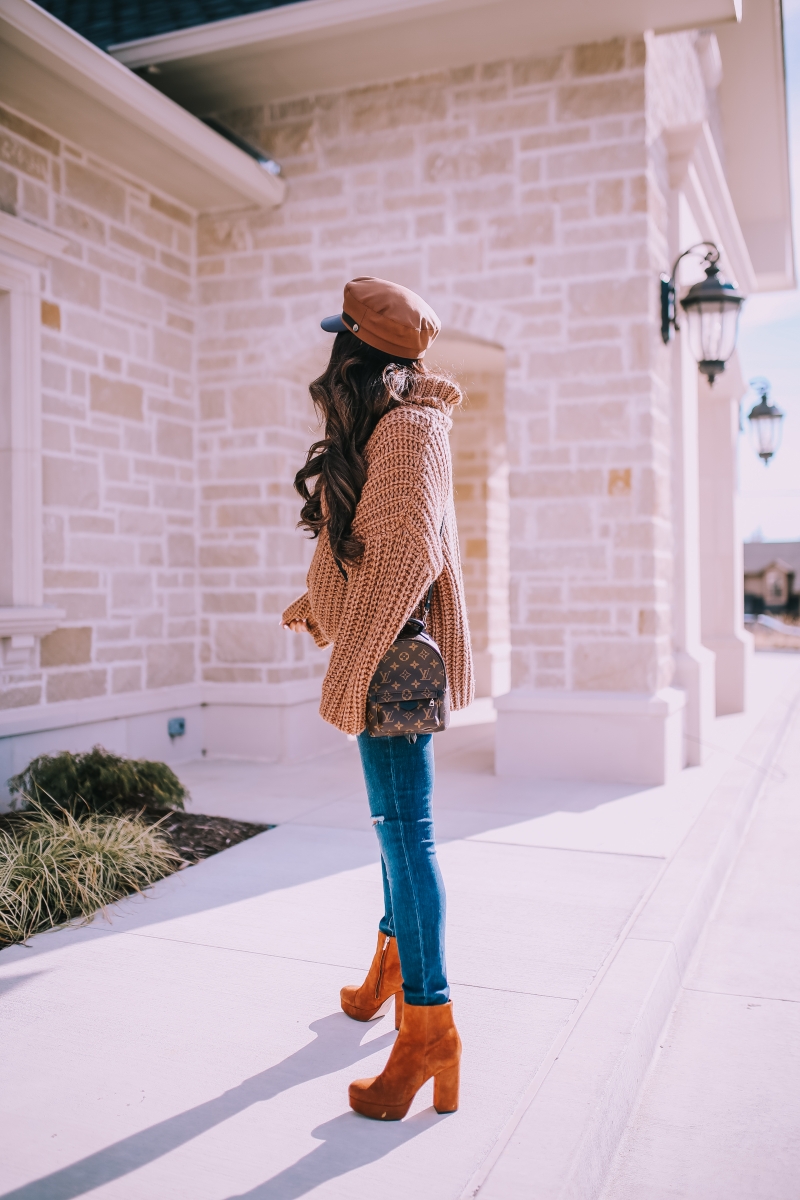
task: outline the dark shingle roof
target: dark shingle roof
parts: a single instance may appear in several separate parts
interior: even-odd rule
[[[39,6],[86,38],[104,49],[111,45],[166,33],[282,6],[299,0],[37,0]]]
[[[744,544],[744,569],[746,574],[759,574],[771,564],[779,561],[784,563],[796,573],[800,573],[800,541],[792,542],[753,542]]]

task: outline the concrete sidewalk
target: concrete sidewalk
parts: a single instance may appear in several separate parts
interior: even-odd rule
[[[798,1200],[800,1186],[800,716],[794,716],[730,876],[687,973],[670,1023],[663,1036],[635,1113],[624,1136],[605,1189],[603,1200]]]
[[[437,831],[448,896],[448,958],[457,1018],[465,1046],[461,1111],[437,1117],[427,1085],[402,1123],[382,1125],[361,1120],[346,1106],[349,1079],[380,1070],[395,1034],[389,1017],[358,1026],[338,1011],[338,988],[362,975],[374,945],[381,895],[376,842],[369,821],[355,745],[301,767],[207,760],[182,769],[196,810],[277,823],[279,827],[181,873],[84,928],[61,929],[0,953],[2,1197],[53,1200],[84,1195],[133,1200],[327,1197],[443,1200],[465,1197],[596,1196],[640,1085],[684,955],[691,952],[738,819],[745,820],[800,684],[797,660],[787,654],[759,656],[752,712],[717,721],[710,761],[663,788],[509,782],[492,776],[492,724],[460,726],[437,738]]]

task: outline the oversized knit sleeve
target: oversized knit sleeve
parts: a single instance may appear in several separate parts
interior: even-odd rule
[[[451,486],[451,470],[447,430],[450,422],[432,410],[397,409],[382,420],[369,459],[367,479],[357,510],[353,528],[366,547],[360,562],[348,568],[348,580],[332,655],[323,685],[320,712],[323,718],[349,734],[358,734],[365,728],[367,688],[380,660],[432,582],[442,571],[443,557],[440,529]]]
[[[285,610],[281,618],[281,623],[286,626],[295,621],[304,621],[308,629],[318,646],[323,648],[329,644],[328,640],[322,632],[314,618],[311,608],[308,592],[306,591]]]

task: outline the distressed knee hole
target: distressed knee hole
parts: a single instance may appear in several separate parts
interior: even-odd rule
[[[376,816],[371,819],[371,825],[375,826],[384,822],[385,818],[384,816]]]

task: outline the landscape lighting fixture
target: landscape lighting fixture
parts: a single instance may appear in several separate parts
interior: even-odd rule
[[[755,450],[767,466],[781,444],[784,414],[778,407],[769,403],[770,382],[763,378],[757,378],[750,381],[750,385],[759,397],[759,402],[753,407],[748,415],[751,437]]]
[[[678,265],[683,258],[705,249],[706,279],[692,286],[680,303],[686,314],[690,345],[701,372],[707,376],[710,384],[722,373],[736,346],[739,313],[745,298],[732,283],[725,282],[719,274],[718,263],[720,255],[718,247],[712,242],[701,242],[684,251],[675,261],[670,277],[661,275],[661,331],[663,343],[668,344],[671,339],[673,329],[680,330],[677,319],[675,278]]]

